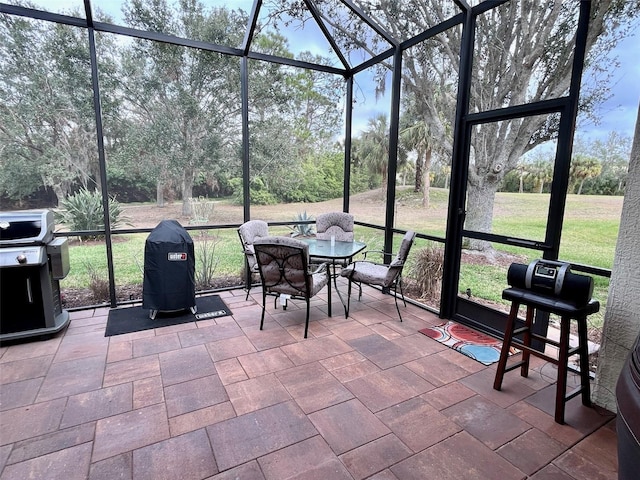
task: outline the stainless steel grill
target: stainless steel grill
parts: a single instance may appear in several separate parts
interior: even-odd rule
[[[54,221],[53,212],[46,210],[0,212],[0,342],[20,339],[50,336],[64,329],[69,324],[69,313],[62,309],[59,282],[69,273],[69,257],[67,239],[54,237]]]

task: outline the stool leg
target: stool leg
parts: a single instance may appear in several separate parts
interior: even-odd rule
[[[531,332],[535,307],[527,306],[525,322],[526,329],[523,336],[523,344],[527,347],[531,347]],[[529,350],[523,350],[522,355],[521,377],[528,377],[530,354]]]
[[[578,324],[579,350],[580,364],[581,388],[582,400],[582,404],[589,407],[591,406],[590,391],[590,378],[589,373],[588,350],[587,327],[587,322],[586,317],[577,318]]]
[[[505,331],[504,338],[499,361],[496,372],[493,389],[497,390],[501,390],[501,386],[505,372],[509,351],[511,344],[515,327],[515,323],[519,306],[518,302],[513,301],[507,321]]]
[[[561,326],[559,346],[558,365],[557,384],[555,408],[555,421],[560,424],[564,424],[564,414],[566,399],[567,373],[568,365],[569,336],[570,332],[570,317],[561,317]]]

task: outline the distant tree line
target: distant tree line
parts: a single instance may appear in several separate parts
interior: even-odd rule
[[[631,139],[612,131],[605,141],[598,140],[589,141],[578,138],[575,143],[571,163],[568,193],[572,194],[603,195],[623,195],[627,176],[631,145]],[[550,192],[553,173],[554,153],[549,151],[537,151],[523,157],[515,169],[505,176],[501,191],[510,192],[521,192],[546,193]]]

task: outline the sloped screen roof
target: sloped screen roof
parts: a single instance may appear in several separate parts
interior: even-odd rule
[[[397,13],[404,19],[400,28],[390,31],[391,26],[379,22],[375,14],[375,3],[367,0],[199,0],[203,13],[223,9],[240,30],[246,32],[243,37],[223,34],[214,30],[193,32],[185,31],[183,23],[170,21],[161,8],[180,9],[177,0],[160,2],[152,9],[134,0],[114,0],[107,2],[72,0],[35,0],[27,4],[40,10],[74,18],[90,18],[94,21],[124,29],[133,36],[148,36],[149,32],[208,44],[210,49],[229,54],[263,54],[260,43],[255,41],[258,34],[284,36],[295,55],[306,52],[302,62],[346,73],[365,64],[375,63],[391,55],[394,47],[453,17],[464,9],[481,4],[484,0],[449,0],[438,5],[422,0],[405,0],[397,3]],[[143,27],[131,21],[133,10],[141,11],[147,9],[143,13],[154,20]],[[26,2],[11,0],[6,4],[26,7]],[[135,35],[135,29],[148,34]],[[90,7],[89,16],[85,10],[85,3]]]

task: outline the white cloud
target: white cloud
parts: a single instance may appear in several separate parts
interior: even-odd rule
[[[636,30],[635,34],[628,37],[617,46],[613,53],[618,59],[620,66],[612,75],[611,92],[612,96],[599,107],[598,114],[601,122],[596,126],[591,122],[579,124],[576,132],[586,138],[604,140],[613,130],[632,139],[640,101],[640,62],[638,62],[638,53],[640,49],[640,31]]]

